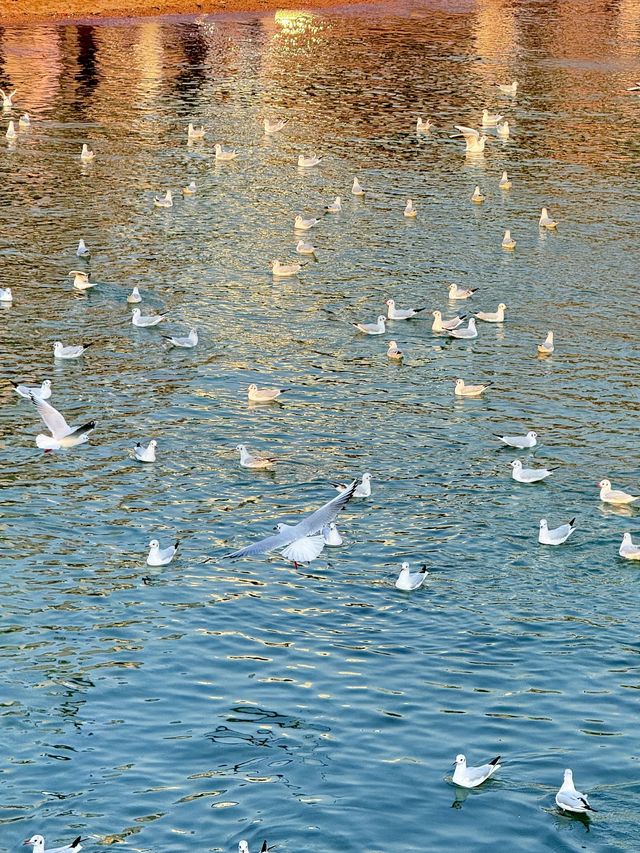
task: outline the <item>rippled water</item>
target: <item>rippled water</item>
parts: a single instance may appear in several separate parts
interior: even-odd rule
[[[638,76],[640,4],[485,2],[476,5],[407,3],[318,16],[304,13],[3,29],[0,41],[1,84],[19,88],[13,117],[28,108],[34,127],[0,153],[1,285],[14,288],[14,305],[0,314],[5,379],[0,388],[3,676],[0,847],[7,851],[38,830],[53,844],[87,836],[86,848],[123,841],[132,851],[234,851],[243,836],[255,851],[265,837],[280,851],[461,851],[637,851],[640,847],[638,568],[616,557],[623,531],[640,535],[638,511],[605,509],[594,484],[604,476],[632,492],[640,488],[638,473],[638,98],[624,91]],[[219,557],[332,496],[327,480],[371,471],[375,492],[340,518],[346,544],[299,571],[274,556],[230,565]],[[89,445],[45,456],[33,445],[39,419],[7,381],[53,379],[54,403],[74,422],[100,421]],[[505,326],[482,325],[476,342],[448,343],[430,333],[430,310],[448,309],[446,283],[476,285],[475,310],[508,303]],[[347,199],[341,215],[326,217],[313,235],[319,255],[298,280],[272,281],[269,260],[294,258],[293,214],[318,212],[337,193]],[[530,459],[560,467],[546,484],[517,486],[492,434],[530,429],[542,437]],[[165,331],[199,327],[202,343],[193,351],[166,351],[156,330],[132,329],[125,296],[137,283],[147,306],[170,311]],[[467,161],[452,124],[477,125],[484,106],[503,111],[513,126],[507,143],[490,138],[484,160]],[[475,763],[501,752],[506,761],[494,781],[458,800],[450,783],[451,761],[462,750]],[[558,816],[552,798],[568,765],[598,811],[590,823]],[[390,295],[402,306],[428,306],[425,319],[392,324],[383,339],[354,335],[351,320],[373,321]],[[89,267],[100,286],[85,296],[73,292],[68,277],[80,236],[94,249]],[[538,518],[558,524],[576,515],[579,529],[564,549],[543,549],[536,543]],[[428,583],[411,597],[393,589],[403,559],[430,564]],[[182,540],[179,559],[159,571],[144,566],[151,537]],[[238,467],[237,442],[281,458],[274,474],[252,473]],[[249,407],[245,395],[250,382],[291,387],[281,406]],[[168,211],[152,209],[152,194],[196,180],[200,191]],[[96,341],[82,361],[53,363],[51,343]],[[496,383],[483,400],[454,401],[452,379]],[[160,442],[158,463],[143,467],[130,459],[130,447],[153,436]],[[217,167],[211,153],[216,140],[239,148],[238,162]],[[260,133],[263,115],[290,117],[286,131],[269,140]],[[560,222],[557,234],[539,233],[536,218],[543,203]],[[190,119],[208,126],[205,142],[188,147],[184,128]],[[556,331],[556,354],[542,361],[534,351],[550,327]],[[320,169],[298,173],[296,155],[314,151],[324,156]],[[522,81],[516,102],[496,95],[495,82]],[[407,355],[401,367],[385,358],[386,341],[396,339]],[[349,195],[354,173],[370,191],[363,204]],[[428,137],[413,133],[418,113],[437,125]],[[84,140],[98,153],[86,168],[76,157]],[[511,255],[499,247],[507,226],[519,243]],[[401,216],[408,195],[420,210],[415,222]],[[482,207],[467,201],[477,182],[488,196]],[[496,189],[503,168],[514,178],[511,193]]]

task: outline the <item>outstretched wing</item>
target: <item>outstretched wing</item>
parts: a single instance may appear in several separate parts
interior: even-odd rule
[[[478,140],[480,135],[478,131],[474,129],[463,126],[455,125],[454,127],[462,133],[465,139],[469,139]]]
[[[67,436],[71,431],[66,421],[60,412],[59,412],[52,406],[33,393],[31,393],[30,398],[35,405],[42,419],[54,438],[58,439]]]
[[[323,527],[331,523],[350,500],[353,496],[358,484],[358,480],[353,480],[344,491],[300,522],[293,528],[294,534],[290,541],[306,536],[311,536],[321,531]]]
[[[265,553],[275,548],[285,546],[291,543],[296,537],[295,532],[292,536],[289,531],[286,530],[274,535],[268,537],[253,544],[224,556],[223,559],[236,559],[247,556],[252,556]]]

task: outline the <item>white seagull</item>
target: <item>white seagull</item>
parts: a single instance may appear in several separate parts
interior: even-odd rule
[[[562,785],[556,795],[555,798],[556,805],[563,811],[581,814],[587,813],[589,811],[595,811],[588,802],[587,796],[576,790],[573,781],[572,769],[566,769],[564,772],[564,779]]]
[[[80,158],[82,162],[88,162],[92,161],[95,157],[95,153],[90,149],[86,143],[81,146],[82,148]]]
[[[319,223],[320,219],[312,217],[306,220],[302,215],[298,214],[295,218],[294,223],[294,230],[309,230]]]
[[[300,254],[306,255],[310,255],[315,254],[316,250],[312,243],[299,240],[296,246],[296,252]]]
[[[545,479],[552,474],[555,469],[548,469],[544,468],[536,469],[525,469],[520,460],[515,460],[509,464],[512,469],[512,479],[518,482],[528,484],[539,482]]]
[[[236,450],[240,453],[240,466],[252,469],[272,469],[277,460],[273,457],[259,456],[255,456],[250,453],[244,444],[240,444],[236,446]]]
[[[280,131],[285,127],[289,120],[283,119],[278,119],[271,121],[266,117],[263,122],[264,132],[267,136],[268,135],[274,134]]]
[[[546,207],[542,207],[539,223],[539,228],[545,228],[551,230],[556,229],[558,223],[550,218]]]
[[[173,336],[163,335],[162,337],[169,341],[172,346],[178,348],[194,348],[198,343],[198,333],[196,328],[190,330],[187,336]]]
[[[516,248],[517,241],[511,237],[511,232],[507,229],[504,234],[501,244],[502,248],[506,250],[512,250]]]
[[[526,449],[534,447],[537,443],[538,434],[534,431],[528,431],[526,435],[511,436],[496,434],[494,435],[507,446],[519,449]]]
[[[604,479],[597,484],[600,488],[600,500],[606,503],[617,505],[623,505],[632,503],[636,501],[640,500],[640,497],[629,494],[623,491],[611,489],[611,483],[608,479]]]
[[[475,788],[484,782],[494,774],[501,767],[500,762],[502,756],[498,756],[486,764],[480,766],[472,767],[467,766],[465,754],[458,754],[455,760],[455,768],[453,776],[453,783],[461,787],[468,788]]]
[[[514,81],[509,84],[498,84],[498,87],[503,94],[513,96],[517,95],[518,85],[519,85],[518,81]]]
[[[81,836],[77,837],[71,844],[55,848],[45,848],[45,838],[41,835],[35,835],[30,838],[23,841],[23,845],[28,845],[33,847],[33,853],[76,853],[83,849],[81,843]]]
[[[431,312],[434,319],[432,326],[432,331],[439,333],[446,331],[450,331],[459,327],[464,322],[465,318],[458,316],[445,321],[442,320],[442,313],[438,310]]]
[[[226,149],[219,143],[215,145],[215,157],[217,161],[221,161],[226,162],[234,160],[238,156],[235,149]]]
[[[13,98],[17,93],[17,89],[15,89],[10,93],[5,93],[5,91],[0,88],[0,95],[2,98],[2,106],[5,108],[9,108],[13,106]]]
[[[503,139],[509,138],[510,134],[510,129],[508,120],[503,122],[496,125],[496,130],[497,136]]]
[[[322,158],[315,155],[306,156],[304,155],[299,155],[298,160],[298,167],[303,169],[312,168],[316,166],[321,162]]]
[[[389,320],[407,320],[416,316],[422,311],[426,310],[424,307],[416,309],[397,309],[395,306],[395,301],[392,299],[388,299],[384,302],[387,307],[388,317]]]
[[[537,347],[537,353],[544,355],[551,355],[554,351],[554,335],[553,331],[549,331],[543,343],[539,344]]]
[[[450,330],[446,330],[449,336],[458,339],[466,340],[475,339],[478,335],[475,319],[473,317],[469,319],[467,328],[458,328]]]
[[[76,257],[86,257],[90,255],[90,251],[87,247],[85,243],[84,239],[80,239],[78,245],[76,252]]]
[[[369,497],[371,494],[371,475],[368,473],[364,473],[354,491],[353,496],[356,497]],[[346,491],[350,488],[351,484],[339,483],[332,483],[331,484],[338,492],[342,493]]]
[[[268,389],[259,389],[256,384],[251,384],[248,388],[248,400],[251,402],[255,402],[262,403],[274,401],[282,394],[291,389],[276,389],[272,388]]]
[[[36,436],[36,445],[46,451],[64,448],[71,448],[87,441],[89,437],[89,433],[95,429],[96,421],[91,421],[75,428],[69,427],[63,415],[37,395],[32,393],[30,399],[35,405],[45,425],[50,432],[51,436],[40,434]]]
[[[448,295],[450,300],[463,300],[472,297],[475,292],[477,292],[478,288],[464,289],[466,288],[459,288],[455,283],[451,283],[448,287]]]
[[[165,319],[166,314],[154,315],[141,315],[141,308],[134,308],[132,312],[132,324],[137,327],[151,327],[157,325]]]
[[[173,208],[173,198],[171,190],[167,190],[164,196],[154,196],[154,206],[160,208]]]
[[[45,379],[39,387],[32,387],[22,384],[12,382],[16,393],[25,398],[30,399],[34,396],[44,400],[48,399],[52,396],[51,385],[51,380]]]
[[[455,125],[454,127],[464,136],[466,144],[466,153],[482,153],[484,150],[487,138],[485,134],[481,135],[479,131],[465,126]]]
[[[304,563],[309,563],[316,559],[322,552],[326,545],[324,536],[321,532],[314,535],[306,535],[296,539],[285,547],[280,553],[286,559],[294,563],[295,567]],[[288,525],[278,523],[275,529],[281,534],[287,532]]]
[[[403,215],[407,218],[415,218],[417,215],[417,211],[415,207],[411,198],[408,198],[405,206]]]
[[[204,125],[197,127],[194,126],[193,123],[189,123],[187,130],[188,139],[192,140],[199,139],[203,139],[205,135],[205,129]]]
[[[640,545],[634,543],[630,533],[625,532],[619,550],[619,556],[625,559],[632,560],[640,560]]]
[[[78,358],[83,355],[84,351],[93,344],[76,345],[64,346],[61,341],[56,341],[53,346],[54,350],[54,358],[65,360]]]
[[[563,544],[571,535],[575,529],[575,518],[572,518],[569,523],[560,526],[554,529],[549,529],[548,524],[546,519],[541,519],[539,523],[539,529],[538,542],[545,545],[556,546]]]
[[[368,335],[380,335],[385,333],[385,328],[386,318],[382,315],[380,315],[375,323],[352,323],[353,326],[361,332]]]
[[[410,566],[408,562],[401,563],[401,570],[395,584],[396,588],[403,591],[412,591],[417,589],[422,586],[428,573],[426,565],[422,565],[420,569],[416,572],[411,572]]]
[[[507,171],[503,171],[499,184],[499,188],[502,190],[507,190],[511,189],[512,185],[512,181],[509,179]]]
[[[477,319],[485,322],[496,323],[504,323],[504,313],[507,307],[504,303],[500,303],[497,308],[496,312],[477,312],[475,315]]]
[[[484,109],[482,115],[482,126],[483,128],[495,126],[502,120],[503,116],[499,114],[491,114],[488,109]]]
[[[388,346],[387,353],[387,357],[393,360],[403,360],[403,352],[399,349],[396,341],[390,340]]]
[[[79,290],[87,290],[95,287],[97,283],[90,281],[90,273],[79,270],[73,270],[68,273],[69,278],[73,276],[73,287]]]
[[[365,191],[362,186],[361,186],[357,177],[354,177],[351,191],[352,195],[361,197],[365,195]]]
[[[416,133],[425,133],[429,132],[432,126],[432,122],[428,118],[425,122],[421,117],[418,117],[416,124]]]
[[[18,134],[15,128],[14,120],[9,120],[8,127],[6,133],[6,138],[10,140],[17,138]]]
[[[18,124],[20,129],[26,129],[30,128],[31,124],[31,120],[29,114],[25,112],[22,116],[20,116]]]
[[[474,397],[479,396],[494,383],[491,382],[477,385],[467,385],[463,379],[455,379],[455,388],[454,392],[455,396],[466,397]]]
[[[5,288],[0,288],[0,302],[7,303],[11,303],[13,300],[12,291],[10,287]]]
[[[474,190],[473,194],[470,198],[471,201],[477,204],[483,203],[485,201],[485,197],[482,193],[478,184]]]
[[[137,443],[134,449],[134,453],[136,460],[145,463],[151,463],[156,461],[156,454],[157,440],[151,440],[146,448],[141,443]]]
[[[325,540],[325,545],[332,547],[337,547],[343,544],[343,538],[340,534],[334,521],[328,525],[325,525],[322,529],[322,534]]]
[[[337,196],[334,201],[324,208],[328,213],[338,213],[342,210],[341,197]]]
[[[197,189],[195,181],[191,181],[189,184],[182,188],[183,195],[192,195],[196,194]]]
[[[163,566],[169,564],[175,555],[180,541],[176,540],[175,544],[169,546],[161,550],[158,540],[154,539],[149,542],[149,552],[146,561],[147,565],[152,566]]]
[[[138,286],[134,286],[132,290],[131,294],[128,295],[127,299],[127,303],[132,304],[140,303],[142,300],[139,290]]]
[[[271,265],[272,275],[275,277],[290,277],[298,275],[304,266],[299,263],[286,264],[282,263],[278,260],[272,260]]]

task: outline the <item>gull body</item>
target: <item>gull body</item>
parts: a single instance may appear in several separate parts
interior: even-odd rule
[[[168,340],[173,347],[180,348],[194,348],[198,343],[198,333],[196,328],[190,330],[187,336],[162,336],[167,340]]]
[[[166,565],[170,563],[175,555],[180,541],[176,540],[175,544],[169,546],[161,550],[158,540],[154,539],[149,542],[149,552],[146,561],[147,565],[156,567]]]
[[[320,532],[319,534],[303,536],[287,545],[280,553],[286,559],[294,563],[296,567],[300,564],[309,563],[318,558],[326,546],[324,535]],[[279,533],[286,533],[287,525],[278,524],[276,527]]]
[[[303,230],[301,231],[309,230],[319,223],[320,219],[313,217],[306,219],[301,215],[296,215],[294,222],[294,229],[297,230]]]
[[[554,335],[553,331],[549,331],[543,343],[539,344],[537,347],[537,352],[544,355],[548,355],[554,353]]]
[[[416,572],[411,572],[410,566],[408,562],[401,563],[401,570],[395,584],[396,588],[403,591],[414,591],[422,586],[428,572],[425,564]]]
[[[413,204],[412,198],[408,198],[403,213],[404,217],[409,218],[415,218],[417,215],[417,211]]]
[[[334,202],[326,206],[325,210],[330,213],[339,213],[342,209],[341,200],[341,196],[336,196]]]
[[[466,758],[463,754],[459,754],[455,760],[455,768],[453,776],[453,783],[461,787],[468,788],[475,788],[484,782],[489,778],[501,767],[500,762],[501,756],[498,756],[486,764],[475,767],[469,767],[466,762]]]
[[[428,118],[425,122],[421,117],[417,117],[416,128],[417,133],[425,133],[429,132],[432,126],[432,122]]]
[[[496,312],[476,312],[475,317],[479,320],[491,323],[504,323],[504,313],[507,307],[504,303],[500,303],[497,308]]]
[[[30,117],[28,113],[24,113],[19,119],[18,125],[20,129],[26,129],[30,128],[31,124]]]
[[[237,152],[233,149],[225,149],[221,144],[217,143],[215,146],[215,156],[216,160],[220,161],[224,161],[228,162],[237,158]]]
[[[487,138],[485,134],[481,135],[479,131],[465,126],[455,125],[454,127],[461,133],[465,139],[467,153],[482,153],[484,150]]]
[[[453,318],[445,321],[442,320],[442,313],[438,310],[434,310],[432,313],[434,320],[432,324],[432,331],[439,333],[456,329],[464,323],[464,318],[459,316]]]
[[[283,119],[278,119],[271,121],[269,119],[265,118],[263,122],[264,132],[267,135],[271,135],[276,133],[280,131],[285,127],[289,120]]]
[[[371,476],[368,472],[362,475],[362,476],[353,493],[353,497],[369,497],[371,494]],[[351,487],[351,484],[339,483],[331,483],[338,492],[343,493]]]
[[[396,309],[395,302],[393,299],[388,299],[384,302],[387,307],[388,320],[407,320],[413,318],[426,309],[425,308],[411,309]]]
[[[501,245],[503,249],[507,250],[511,250],[515,249],[516,245],[516,240],[512,238],[510,230],[505,230]]]
[[[343,544],[343,538],[340,534],[334,521],[329,524],[322,528],[322,533],[326,545],[332,547],[337,547]]]
[[[627,88],[627,91],[632,92],[640,92],[640,83],[636,83],[631,87]]]
[[[189,123],[187,130],[188,138],[189,140],[203,139],[205,135],[205,130],[204,125],[197,127],[194,126],[193,123]]]
[[[398,360],[398,361],[403,359],[403,352],[399,349],[396,341],[390,340],[387,351],[387,358],[394,360]]]
[[[83,143],[81,151],[80,158],[82,162],[90,162],[95,158],[95,154],[89,147],[86,143]]]
[[[36,387],[32,387],[22,384],[12,383],[17,394],[25,398],[30,399],[35,396],[41,399],[46,400],[50,398],[52,394],[51,385],[51,381],[47,379],[43,381],[41,385]]]
[[[197,190],[195,181],[191,181],[189,184],[182,188],[183,195],[192,195],[196,194]]]
[[[90,251],[87,247],[84,240],[80,238],[76,252],[76,256],[81,258],[86,257],[90,255]]]
[[[12,290],[9,286],[6,288],[0,288],[0,302],[5,303],[10,303],[13,301]]]
[[[290,277],[298,275],[302,268],[302,264],[298,263],[286,264],[281,263],[279,260],[272,260],[272,275],[275,277]]]
[[[145,463],[152,463],[156,461],[156,453],[157,441],[152,439],[145,448],[141,443],[137,443],[134,449],[134,453],[136,460]]]
[[[94,420],[75,428],[69,427],[65,419],[60,412],[36,394],[31,393],[30,398],[35,405],[44,423],[51,435],[40,434],[36,436],[36,445],[45,451],[74,447],[87,441],[90,432],[94,430],[96,425]]]
[[[173,208],[173,198],[171,190],[167,190],[164,196],[154,196],[154,206],[160,208]]]
[[[640,500],[640,496],[632,496],[632,495],[620,490],[612,490],[610,481],[608,479],[604,479],[597,484],[600,488],[600,499],[601,501],[615,505],[626,505]]]
[[[563,544],[571,536],[575,529],[575,517],[568,523],[560,526],[554,529],[549,529],[548,524],[546,519],[541,519],[539,523],[539,531],[538,542],[545,545],[556,546]]]
[[[90,273],[78,270],[73,270],[68,273],[69,277],[73,276],[73,287],[79,290],[87,290],[96,286],[96,283],[90,281]]]
[[[524,468],[520,460],[515,460],[510,463],[512,470],[512,479],[518,482],[528,484],[542,481],[552,474],[554,469],[548,469],[544,468],[536,469],[528,469]]]
[[[380,335],[385,333],[385,328],[386,318],[382,315],[380,315],[375,323],[353,323],[352,325],[361,332],[368,335]]]
[[[351,191],[352,195],[361,197],[365,195],[365,191],[360,184],[358,178],[354,177]]]
[[[65,360],[74,359],[78,358],[83,355],[84,351],[93,344],[63,346],[62,342],[56,341],[53,346],[54,350],[54,358]]]
[[[518,85],[518,81],[514,81],[510,84],[498,84],[498,87],[503,94],[513,96],[517,95]]]
[[[312,168],[316,166],[321,162],[322,158],[315,155],[311,155],[307,156],[303,155],[299,155],[298,160],[298,167],[303,169]]]
[[[8,123],[8,127],[6,133],[6,139],[16,139],[18,135],[15,126],[13,119]]]
[[[496,126],[496,130],[497,136],[503,139],[509,138],[510,134],[510,129],[508,121],[504,121],[503,123],[498,123]]]
[[[276,389],[272,388],[266,389],[259,389],[256,384],[251,384],[248,388],[248,400],[251,402],[257,402],[261,403],[274,401],[282,394],[290,389]]]
[[[146,328],[158,325],[161,322],[165,319],[166,314],[156,315],[141,315],[141,308],[134,308],[132,312],[132,325],[142,328]]]
[[[488,109],[484,109],[482,115],[482,126],[483,128],[495,126],[502,120],[503,116],[498,114],[493,114],[489,113]]]
[[[509,179],[507,171],[503,171],[499,184],[499,188],[504,191],[511,189],[512,185],[512,181]]]
[[[507,446],[518,449],[528,449],[536,446],[538,437],[536,431],[530,431],[525,435],[512,436],[502,435],[496,435],[497,438]]]
[[[35,835],[24,841],[22,845],[30,845],[33,849],[33,853],[76,853],[83,849],[81,843],[81,837],[77,837],[71,844],[55,848],[45,848],[45,838],[41,835]]]
[[[310,255],[315,254],[315,248],[312,243],[299,240],[296,246],[296,252],[300,254],[306,255]]]
[[[463,379],[455,379],[455,388],[454,392],[455,396],[464,397],[478,397],[494,383],[489,382],[484,384],[476,385],[467,385]]]
[[[268,457],[254,456],[249,452],[244,444],[240,444],[235,448],[240,454],[240,466],[252,469],[272,469],[276,461],[276,458]]]
[[[4,90],[0,89],[0,95],[2,98],[2,106],[7,109],[13,107],[13,99],[17,93],[17,89],[15,89],[10,93],[5,93]]]
[[[475,323],[475,319],[473,317],[469,319],[467,328],[458,328],[450,330],[447,330],[449,336],[458,339],[468,340],[476,338],[478,334]]]
[[[619,556],[625,559],[632,560],[640,560],[640,544],[634,544],[630,533],[625,532],[619,550]]]
[[[127,303],[132,304],[136,304],[141,302],[142,298],[139,292],[138,286],[134,286],[131,293],[127,296]]]
[[[473,193],[471,197],[471,201],[477,204],[483,203],[485,200],[485,196],[481,192],[478,184],[475,188]]]
[[[555,798],[556,805],[563,811],[579,814],[584,814],[590,811],[595,811],[588,802],[587,796],[576,790],[574,785],[572,772],[569,768],[564,771],[564,780]]]
[[[539,227],[549,229],[547,230],[552,230],[557,228],[557,222],[551,219],[548,214],[547,208],[543,207],[541,211],[539,222]]]
[[[478,288],[467,289],[458,287],[455,283],[448,285],[448,296],[450,300],[463,300],[472,297]]]

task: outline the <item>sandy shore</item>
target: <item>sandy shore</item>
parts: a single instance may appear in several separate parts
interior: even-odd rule
[[[56,20],[126,17],[249,11],[267,11],[281,8],[306,9],[310,10],[362,4],[365,0],[303,0],[299,3],[285,3],[274,0],[0,0],[0,21],[4,24],[10,23],[19,24]]]

